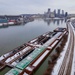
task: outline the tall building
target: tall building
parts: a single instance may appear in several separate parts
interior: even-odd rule
[[[46,17],[49,18],[51,17],[51,11],[49,7],[48,10],[46,14]]]
[[[47,18],[52,18],[57,17],[61,18],[67,16],[68,15],[67,11],[66,14],[63,9],[61,12],[61,9],[58,9],[57,12],[55,8],[53,12],[52,12],[50,8],[48,8],[47,12],[44,13],[44,17]]]
[[[64,10],[62,10],[62,17],[64,17]]]
[[[54,12],[51,12],[50,17],[52,18],[56,17],[55,16]]]
[[[49,7],[48,9],[48,13],[49,15],[51,11]]]
[[[54,12],[55,18],[57,15],[56,14],[56,10],[54,10]]]
[[[68,15],[68,12],[65,12],[65,17],[69,16]]]
[[[58,9],[58,17],[60,17],[60,9]]]

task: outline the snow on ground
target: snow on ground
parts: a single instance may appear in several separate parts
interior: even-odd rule
[[[75,69],[75,45],[74,48],[74,52],[73,56],[74,54],[73,59],[71,72],[71,75],[74,75]],[[74,44],[75,42],[75,30],[70,21],[70,24],[73,30],[74,34]]]
[[[62,64],[62,62],[64,58],[65,54],[67,50],[68,45],[70,38],[70,34],[69,32],[68,39],[64,48],[62,52],[61,52],[56,64],[54,67],[51,75],[58,75],[58,73]]]

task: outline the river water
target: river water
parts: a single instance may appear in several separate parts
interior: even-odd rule
[[[55,28],[60,27],[66,27],[65,20],[61,20],[57,19],[53,20],[46,20],[40,19],[36,19],[32,22],[30,22],[26,24],[11,26],[5,27],[1,27],[0,30],[0,56],[5,53],[23,44],[27,42],[40,35],[49,31],[53,31]],[[3,72],[10,69],[6,68],[7,69],[1,72],[0,71],[0,75],[3,75],[5,73]]]

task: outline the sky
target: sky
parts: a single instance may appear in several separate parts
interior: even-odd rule
[[[75,13],[75,0],[0,0],[0,15],[13,15],[26,14],[34,14],[43,13],[47,11],[49,7],[50,9],[51,7],[51,11],[55,10],[54,9],[58,10],[57,9],[65,10],[63,11],[70,13]]]

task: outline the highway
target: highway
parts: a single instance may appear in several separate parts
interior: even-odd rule
[[[58,75],[71,75],[71,70],[72,72],[71,68],[72,69],[73,55],[74,51],[74,34],[71,24],[70,26],[70,22],[67,22],[68,31],[70,36],[68,46],[63,60],[62,64],[58,73]]]

